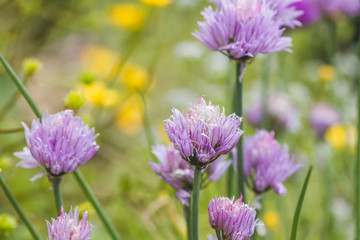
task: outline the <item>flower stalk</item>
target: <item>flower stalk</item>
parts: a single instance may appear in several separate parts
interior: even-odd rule
[[[49,179],[52,185],[54,193],[55,200],[57,212],[59,215],[62,205],[63,207],[63,203],[61,193],[61,183],[62,179],[61,176],[50,176]]]
[[[356,187],[355,192],[356,196],[355,197],[355,202],[356,200],[355,207],[355,224],[356,228],[355,239],[359,240],[360,238],[360,140],[359,142],[360,134],[360,72],[358,69],[357,76],[357,112],[358,116],[357,131],[357,150],[355,172],[356,170],[355,177],[356,175],[355,184]],[[357,49],[358,59],[360,56],[360,34],[356,37],[358,37],[357,41]]]
[[[7,197],[13,206],[18,215],[22,221],[28,229],[32,236],[34,240],[39,240],[41,239],[39,235],[36,231],[35,229],[28,218],[25,214],[15,198],[11,192],[4,179],[0,173],[0,184]]]
[[[0,61],[11,78],[17,87],[18,89],[24,97],[35,114],[39,119],[40,117],[41,119],[42,115],[40,110],[34,101],[25,87],[23,83],[19,78],[11,67],[2,55],[0,52]]]
[[[241,60],[236,63],[236,86],[234,94],[234,100],[233,105],[234,111],[236,115],[241,117],[243,114],[243,77],[245,73],[246,67],[246,62],[242,60]],[[235,196],[240,197],[241,193],[243,197],[244,200],[245,198],[244,180],[243,157],[243,140],[241,137],[237,144],[237,184],[238,182],[237,195]],[[240,128],[241,129],[243,129],[243,125],[241,121]]]
[[[107,230],[110,234],[114,240],[120,240],[120,236],[119,235],[112,224],[102,208],[99,202],[89,186],[79,170],[78,169],[73,172],[74,176],[86,196],[93,206],[104,225]]]
[[[199,202],[200,188],[201,174],[201,170],[199,167],[195,167],[194,177],[193,190],[191,200],[191,211],[190,220],[191,236],[191,240],[199,240],[198,220],[199,210]]]
[[[102,209],[101,205],[97,200],[95,196],[92,192],[89,186],[85,180],[82,176],[79,170],[74,171],[74,175],[83,191],[97,212],[101,220],[113,238],[115,240],[119,240],[120,238],[114,227],[113,227],[108,218]],[[37,117],[41,119],[42,115],[40,110],[37,105],[28,92],[22,82],[11,67],[4,58],[0,52],[0,61],[21,93],[24,97],[30,106]],[[39,237],[34,239],[40,239]],[[54,194],[57,195],[57,193]]]

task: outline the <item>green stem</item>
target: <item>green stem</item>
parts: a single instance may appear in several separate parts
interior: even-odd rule
[[[32,98],[29,93],[26,89],[23,83],[19,78],[11,67],[2,55],[0,52],[0,61],[11,78],[17,87],[28,103],[31,108],[38,118],[41,118],[42,116],[40,109],[38,107]]]
[[[215,229],[216,234],[217,238],[217,240],[222,240],[222,236],[220,230],[219,229]]]
[[[296,240],[297,234],[297,229],[301,210],[307,188],[311,174],[312,170],[312,166],[310,166],[308,170],[307,175],[304,182],[301,193],[298,200],[294,216],[293,218],[292,227],[290,240]]]
[[[82,176],[79,170],[74,171],[74,175],[85,194],[94,207],[103,223],[109,232],[115,240],[119,240],[120,238],[114,227],[113,227],[98,201],[85,180]],[[28,92],[22,82],[17,76],[11,67],[0,53],[0,62],[1,62],[19,90],[25,98],[28,103],[38,118],[43,117],[40,110]]]
[[[114,227],[105,213],[96,197],[92,191],[84,178],[79,170],[77,170],[73,172],[73,173],[78,183],[82,189],[84,193],[93,206],[104,225],[107,230],[110,234],[114,240],[120,240],[120,236],[119,235],[116,231]]]
[[[327,50],[327,52],[329,64],[331,64],[335,65],[335,59],[334,59],[337,49],[336,30],[336,25],[334,21],[330,19],[327,19],[328,31],[329,34],[326,42],[328,43]]]
[[[360,240],[360,139],[359,141],[360,135],[360,70],[358,70],[357,75],[357,112],[358,116],[357,131],[358,140],[357,141],[357,147],[356,164],[355,169],[356,173],[355,174],[356,178],[355,183],[356,188],[355,193],[356,191],[355,202],[356,200],[355,208],[356,212],[355,214],[356,218],[355,221],[356,231],[355,238],[356,240]],[[357,47],[358,59],[360,59],[360,35],[359,33]]]
[[[155,145],[156,143],[154,136],[152,131],[151,124],[148,111],[146,100],[144,94],[141,90],[138,90],[138,92],[142,100],[143,106],[144,116],[144,123],[146,136],[150,151],[151,151],[151,147]]]
[[[243,117],[243,111],[242,107],[243,103],[243,76],[245,72],[246,66],[246,62],[244,61],[240,61],[236,63],[236,90],[234,94],[234,110],[237,116]],[[239,197],[242,193],[244,201],[245,201],[245,199],[244,178],[243,161],[243,138],[242,136],[237,144],[237,172],[238,180],[237,197]],[[243,131],[243,121],[240,126],[240,127]]]
[[[199,210],[199,199],[200,191],[201,173],[201,169],[197,167],[195,167],[194,176],[193,188],[191,200],[191,212],[190,216],[191,230],[191,235],[192,239],[190,240],[199,240],[198,220]]]
[[[36,231],[35,229],[28,218],[23,211],[20,206],[11,192],[2,176],[0,175],[0,184],[4,191],[7,197],[13,206],[18,215],[28,229],[32,236],[34,240],[39,240],[41,239],[39,235]]]
[[[0,134],[8,134],[22,132],[24,131],[24,129],[22,126],[21,128],[9,129],[0,129]]]
[[[52,184],[53,189],[54,193],[55,200],[57,212],[59,215],[62,205],[63,207],[63,203],[61,193],[61,184],[62,178],[58,176],[53,176],[49,177],[49,179]]]
[[[190,226],[191,228],[190,221],[190,206],[188,206],[184,205],[183,208],[184,216],[186,221],[187,229],[187,240],[191,240],[191,233]],[[191,199],[190,200],[191,202]]]
[[[232,197],[234,195],[233,192],[233,186],[234,172],[234,168],[232,164],[231,164],[227,172],[227,193],[228,197]]]
[[[6,116],[9,111],[15,104],[21,95],[20,96],[19,91],[15,91],[8,101],[3,107],[0,112],[0,120],[1,120]],[[24,80],[23,84],[25,87],[27,83],[30,78],[30,75],[26,75]]]

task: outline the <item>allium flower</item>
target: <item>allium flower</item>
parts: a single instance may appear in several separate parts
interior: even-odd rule
[[[271,126],[276,129],[285,129],[291,132],[293,132],[297,130],[300,124],[299,119],[299,113],[297,109],[293,105],[287,97],[286,95],[279,93],[271,95],[267,101],[266,108],[266,113],[270,122]],[[262,111],[262,107],[260,101],[249,108],[246,112],[247,117],[250,123],[251,124],[256,127],[259,127],[261,123]]]
[[[51,176],[60,176],[65,173],[70,173],[74,171],[80,166],[86,164],[93,156],[97,152],[99,148],[95,140],[99,134],[94,134],[94,128],[89,129],[89,126],[84,124],[81,118],[73,115],[73,110],[67,110],[54,114],[45,114],[42,119],[33,120],[31,129],[24,123],[22,123],[25,129],[25,135],[28,146],[24,148],[22,152],[17,152],[13,155],[23,160],[16,165],[26,168],[31,168],[43,166]]]
[[[64,212],[64,208],[62,207],[57,219],[52,218],[51,223],[47,221],[49,240],[90,240],[92,231],[94,226],[88,223],[87,216],[87,211],[83,211],[82,218],[79,223],[79,216],[80,212],[77,207],[75,209],[73,213],[72,206],[68,214]]]
[[[318,136],[322,136],[328,128],[332,125],[340,121],[340,116],[338,112],[330,105],[326,103],[318,103],[312,110],[310,116],[310,123],[318,135]]]
[[[265,0],[216,0],[214,3],[218,5],[218,9],[213,10],[211,6],[205,8],[202,14],[205,20],[204,22],[197,22],[200,30],[192,34],[212,51],[221,51],[228,55],[230,58],[239,60],[243,58],[254,57],[259,53],[272,53],[282,51],[290,51],[291,43],[291,38],[281,36],[285,29],[281,27],[283,23],[276,19],[276,10],[272,9],[271,3]]]
[[[209,216],[209,222],[212,228],[218,232],[219,230],[221,235],[226,237],[222,239],[242,240],[246,240],[250,238],[254,233],[255,228],[257,223],[256,217],[256,213],[255,209],[250,207],[242,202],[242,195],[239,199],[234,202],[234,198],[230,199],[226,197],[221,197],[212,199],[209,204],[208,208]]]
[[[208,105],[202,97],[201,97],[198,104],[190,107],[187,115],[185,115],[175,108],[172,110],[173,114],[170,119],[164,121],[165,123],[165,130],[169,138],[184,160],[186,160],[190,165],[202,168],[206,167],[210,163],[216,160],[220,155],[229,153],[235,146],[239,140],[243,132],[243,131],[239,129],[242,119],[235,115],[234,113],[226,117],[224,111],[220,112],[219,106],[213,106],[210,101]]]
[[[274,132],[268,132],[264,130],[258,130],[254,136],[246,138],[244,142],[244,171],[246,179],[253,179],[252,186],[254,191],[259,194],[271,188],[273,188],[278,194],[285,195],[286,193],[286,189],[283,182],[300,168],[301,164],[295,164],[293,159],[290,155],[286,144],[283,148],[274,138]]]
[[[321,18],[322,12],[317,0],[303,0],[296,2],[293,6],[298,10],[299,10],[303,12],[303,14],[298,17],[298,20],[304,25],[308,25],[313,23],[317,21]]]
[[[186,162],[182,158],[179,152],[171,146],[159,145],[153,147],[152,153],[158,158],[160,162],[159,164],[150,161],[150,165],[159,177],[165,181],[176,190],[176,197],[180,200],[183,205],[188,205],[191,194],[193,187],[194,173],[194,169]],[[206,175],[208,180],[214,182],[218,180],[231,164],[231,161],[222,161],[220,157],[208,166],[205,170]]]
[[[298,27],[302,25],[300,21],[298,19],[303,13],[303,11],[296,8],[293,4],[302,1],[300,0],[267,0],[269,3],[272,9],[276,10],[275,19],[281,24],[279,25],[289,27],[291,28]]]
[[[325,13],[329,15],[345,14],[349,16],[354,16],[359,14],[360,10],[360,1],[358,0],[318,0],[320,6]]]

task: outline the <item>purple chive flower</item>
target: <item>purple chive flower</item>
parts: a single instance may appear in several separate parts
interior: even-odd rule
[[[293,157],[291,157],[287,146],[282,147],[274,138],[274,132],[268,132],[265,130],[258,130],[254,136],[246,138],[244,142],[244,168],[245,178],[249,179],[253,179],[252,186],[254,191],[259,194],[271,188],[273,188],[279,195],[286,195],[286,189],[283,182],[300,168],[301,164],[295,164]]]
[[[350,16],[355,16],[359,14],[360,10],[360,1],[358,0],[316,0],[319,1],[320,6],[325,13],[329,15],[333,15],[344,14]]]
[[[221,197],[212,199],[209,204],[208,208],[209,216],[209,222],[212,228],[216,230],[216,232],[220,232],[220,236],[226,237],[222,239],[242,240],[246,240],[250,238],[254,233],[257,222],[255,209],[250,207],[242,202],[242,195],[239,199],[234,202],[234,198],[230,199],[226,197]]]
[[[193,186],[194,174],[194,169],[186,162],[182,158],[178,150],[177,150],[171,146],[158,145],[153,147],[152,153],[158,158],[160,162],[159,164],[150,161],[150,165],[159,177],[165,181],[176,190],[176,197],[180,200],[183,205],[189,205],[189,200]],[[208,166],[205,170],[206,175],[208,180],[214,182],[218,180],[231,164],[231,161],[222,161],[220,157]]]
[[[72,206],[68,214],[64,212],[64,208],[62,207],[58,217],[56,220],[53,218],[51,219],[51,223],[47,221],[49,240],[90,240],[92,231],[94,226],[88,223],[87,216],[87,211],[83,211],[82,218],[79,223],[79,216],[80,212],[75,208],[73,213]]]
[[[289,27],[292,28],[299,27],[303,24],[297,19],[303,14],[303,11],[298,9],[294,6],[293,5],[302,0],[267,0],[269,3],[272,9],[276,10],[275,19],[279,22],[281,26]]]
[[[334,124],[340,121],[340,116],[338,112],[329,104],[325,103],[320,103],[316,105],[315,105],[310,114],[310,123],[318,135],[318,136],[322,136],[329,127]]]
[[[169,138],[184,160],[186,160],[189,164],[200,168],[204,168],[210,163],[216,160],[221,155],[229,153],[235,146],[243,133],[239,128],[242,119],[235,115],[234,113],[226,117],[224,111],[220,112],[219,106],[213,106],[210,101],[208,105],[202,97],[201,97],[198,104],[190,107],[187,115],[185,115],[175,108],[172,110],[173,114],[170,119],[164,121],[165,123],[165,130]]]
[[[297,10],[302,11],[303,11],[303,14],[298,17],[298,20],[304,25],[308,25],[316,22],[321,18],[322,14],[322,13],[321,9],[317,0],[302,0],[297,2],[293,5]]]
[[[269,97],[266,106],[266,113],[272,127],[280,130],[285,129],[291,132],[293,132],[297,130],[300,124],[299,119],[299,113],[297,109],[293,105],[285,94],[278,93]],[[257,102],[246,111],[246,115],[248,120],[250,124],[256,127],[260,127],[262,114],[262,107],[260,102]]]
[[[89,126],[84,124],[81,118],[73,115],[73,111],[66,110],[55,114],[45,114],[41,120],[39,119],[33,121],[31,129],[24,123],[25,135],[28,147],[25,147],[22,152],[17,152],[13,155],[23,160],[16,165],[26,168],[31,168],[44,166],[49,175],[56,176],[60,176],[65,173],[70,173],[74,171],[80,166],[88,162],[98,150],[99,148],[95,140],[99,134],[94,134],[94,128],[89,129]],[[44,174],[45,173],[35,176],[32,181]]]
[[[204,22],[198,22],[199,31],[192,34],[199,40],[210,49],[214,51],[221,51],[233,59],[245,59],[249,57],[254,57],[259,53],[272,53],[282,51],[290,51],[291,43],[291,38],[282,36],[285,29],[282,27],[283,23],[276,19],[276,10],[272,9],[270,3],[265,0],[214,0],[215,3],[219,9],[213,10],[211,6],[205,8],[202,14],[205,20]]]

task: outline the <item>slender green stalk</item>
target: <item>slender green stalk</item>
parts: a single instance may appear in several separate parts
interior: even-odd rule
[[[18,215],[28,229],[32,236],[34,240],[39,240],[41,239],[39,235],[36,231],[35,229],[28,218],[23,211],[20,206],[11,192],[2,176],[0,175],[0,184],[4,191],[7,197],[13,206]]]
[[[243,103],[243,77],[245,72],[246,66],[246,65],[245,61],[240,61],[236,63],[236,89],[234,93],[234,110],[237,116],[243,117],[243,111],[242,107]],[[244,179],[243,160],[243,138],[242,136],[237,144],[237,172],[238,180],[237,197],[239,197],[242,193],[244,201],[245,199]],[[241,123],[240,128],[243,129],[243,123]]]
[[[357,112],[358,116],[357,131],[358,140],[357,141],[357,147],[356,164],[355,171],[356,171],[355,175],[356,177],[355,184],[356,188],[355,193],[356,191],[355,202],[356,200],[355,209],[355,217],[356,215],[355,220],[356,232],[355,236],[356,236],[355,240],[360,240],[360,139],[359,141],[360,135],[360,71],[358,68],[357,77]],[[358,59],[360,59],[360,35],[359,33],[357,47]]]
[[[183,207],[184,217],[186,221],[187,231],[187,240],[191,240],[191,233],[190,226],[191,228],[190,221],[190,207],[185,205],[183,205]],[[190,200],[191,202],[191,199]]]
[[[199,199],[200,191],[201,173],[201,169],[197,167],[195,167],[193,189],[191,200],[191,212],[190,216],[191,232],[191,240],[199,240],[198,218],[199,212]]]
[[[311,165],[308,170],[307,175],[304,182],[301,193],[298,200],[294,216],[292,224],[292,228],[290,240],[296,240],[298,223],[299,222],[300,214],[302,206],[307,188],[311,174],[313,165],[312,167]]]
[[[153,132],[152,131],[151,124],[149,116],[148,111],[146,100],[144,94],[141,90],[138,90],[139,94],[141,97],[143,105],[144,117],[144,123],[146,135],[147,141],[151,152],[151,147],[155,145],[156,143]]]
[[[62,178],[60,177],[55,177],[51,176],[53,177],[49,177],[49,179],[52,184],[53,189],[54,193],[55,201],[56,205],[57,213],[60,213],[61,208],[63,205],[63,203],[61,193],[61,184]]]
[[[34,101],[26,89],[23,83],[22,82],[11,67],[2,55],[0,52],[0,61],[11,78],[17,87],[28,103],[31,108],[38,118],[41,118],[42,116],[40,109],[39,109]]]
[[[0,129],[0,134],[8,134],[22,132],[24,131],[24,129],[22,126],[21,128],[7,129]]]
[[[19,91],[15,91],[17,92],[14,92],[8,101],[0,111],[0,120],[1,120],[6,116],[9,111],[15,104],[21,95],[20,95]],[[30,78],[30,75],[26,75],[24,80],[23,84],[25,87],[27,83]]]
[[[103,223],[109,232],[115,240],[119,240],[120,238],[114,227],[113,227],[98,201],[83,177],[79,171],[79,170],[74,171],[74,175],[85,194],[94,207]],[[0,53],[0,61],[3,65],[18,88],[27,101],[31,108],[38,118],[41,118],[42,116],[40,109],[38,107],[26,89],[11,67]]]
[[[114,240],[120,240],[120,236],[119,235],[112,224],[102,208],[99,202],[87,183],[86,181],[79,170],[77,170],[73,172],[73,174],[78,183],[82,189],[84,193],[93,206],[104,225],[107,230],[110,234]]]
[[[233,191],[233,186],[234,180],[233,182],[234,176],[234,169],[233,165],[230,165],[230,166],[227,172],[227,196],[230,197],[234,196]]]
[[[220,230],[219,229],[215,229],[216,235],[218,240],[222,240],[222,236]]]
[[[334,64],[335,66],[335,60],[334,58],[337,50],[336,25],[334,21],[328,18],[326,22],[328,26],[328,35],[329,33],[326,43],[327,41],[327,52],[329,64]]]

